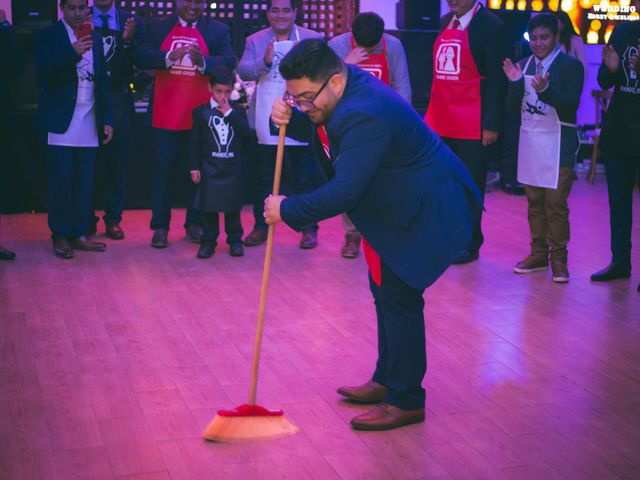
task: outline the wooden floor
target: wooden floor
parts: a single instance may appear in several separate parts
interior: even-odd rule
[[[310,479],[640,479],[640,295],[635,290],[640,278],[640,217],[635,213],[634,278],[605,284],[591,284],[589,275],[609,262],[608,198],[601,177],[593,187],[580,178],[570,198],[573,237],[570,246],[570,284],[554,285],[548,273],[515,276],[511,267],[529,251],[525,199],[494,192],[487,195],[486,240],[478,263],[451,268],[427,293],[427,423],[385,433],[356,433],[349,428],[349,419],[365,409],[340,402],[335,387],[368,380],[376,357],[375,319],[363,260],[347,261],[338,256],[343,236],[339,219],[322,222],[317,250],[303,251],[297,247],[298,235],[285,227],[278,227],[258,398],[261,405],[284,408],[287,417],[301,428],[297,435],[273,441],[238,444],[213,444],[202,441],[201,432],[219,408],[245,403],[264,247],[248,249],[245,258],[231,258],[224,242],[212,260],[196,260],[196,247],[182,239],[184,211],[176,211],[168,250],[150,249],[149,211],[127,211],[123,224],[127,237],[123,242],[108,241],[107,253],[80,253],[70,262],[52,256],[45,214],[3,216],[0,243],[17,251],[17,261],[0,263],[0,478],[5,479]],[[248,210],[242,216],[247,230],[253,221]]]

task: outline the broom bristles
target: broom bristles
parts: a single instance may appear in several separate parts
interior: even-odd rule
[[[283,415],[275,416],[271,415],[265,416],[242,416],[216,415],[203,433],[205,439],[210,441],[227,442],[257,439],[271,438],[289,435],[297,432],[298,428],[287,420]]]

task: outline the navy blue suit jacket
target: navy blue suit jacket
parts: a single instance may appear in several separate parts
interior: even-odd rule
[[[134,60],[137,67],[143,69],[166,70],[166,58],[167,50],[162,50],[161,46],[166,38],[179,21],[177,13],[166,17],[148,22],[146,30],[135,47]],[[203,16],[197,22],[196,27],[206,43],[209,55],[205,57],[205,74],[210,74],[217,65],[226,65],[230,70],[235,67],[237,60],[235,53],[231,45],[230,28],[222,23]],[[153,94],[148,111],[149,121],[152,114]]]
[[[72,46],[62,20],[49,27],[37,33],[35,44],[35,51],[36,69],[40,92],[38,110],[36,117],[36,126],[43,131],[57,133],[65,133],[69,127],[75,109],[78,84],[76,65],[82,57],[76,53]],[[96,122],[99,138],[103,137],[102,126],[107,125],[113,126],[113,113],[110,99],[108,78],[105,67],[102,42],[98,34],[94,33],[93,56],[95,83],[95,102]]]
[[[354,224],[393,272],[413,288],[426,288],[436,280],[471,241],[473,221],[480,212],[480,196],[467,170],[455,155],[427,125],[414,109],[392,90],[370,74],[352,66],[348,66],[348,79],[346,89],[326,126],[333,162],[328,163],[314,127],[303,114],[295,114],[286,134],[300,140],[311,137],[312,146],[325,174],[331,179],[312,193],[288,197],[281,205],[282,220],[296,230],[313,223],[346,212]]]

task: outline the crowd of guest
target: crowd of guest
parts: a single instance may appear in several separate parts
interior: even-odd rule
[[[191,177],[191,192],[184,222],[186,238],[199,245],[198,258],[212,257],[220,234],[219,213],[223,213],[226,238],[231,256],[242,256],[245,248],[261,245],[268,238],[263,204],[272,187],[278,138],[270,121],[271,105],[285,94],[286,83],[279,71],[279,62],[299,40],[322,37],[321,33],[296,25],[298,13],[295,0],[268,0],[265,8],[269,26],[247,37],[240,60],[234,53],[229,26],[206,16],[204,0],[177,0],[174,14],[147,21],[117,8],[113,0],[60,0],[61,20],[37,34],[35,48],[37,76],[40,90],[36,125],[43,134],[48,178],[48,220],[55,256],[69,260],[78,250],[103,252],[108,244],[91,238],[101,226],[92,206],[97,160],[105,165],[104,231],[108,239],[123,240],[126,236],[121,224],[125,203],[126,175],[134,110],[131,86],[136,70],[149,72],[154,82],[146,118],[154,139],[149,171],[151,180],[151,247],[168,248],[171,217],[171,185],[176,177]],[[509,50],[505,24],[476,0],[451,0],[435,44],[433,80],[425,121],[465,165],[479,191],[484,194],[491,146],[498,140],[517,145],[517,181],[527,196],[530,234],[528,255],[513,268],[520,274],[551,270],[555,283],[569,282],[568,247],[570,236],[568,197],[572,187],[578,144],[576,118],[587,69],[584,45],[566,12],[534,15],[528,26],[528,42],[516,56]],[[631,139],[640,136],[640,21],[617,26],[604,50],[597,80],[603,89],[614,89],[611,106],[605,120],[600,144],[606,164],[611,224],[612,264],[592,276],[593,282],[629,277],[631,268],[632,191],[640,166],[640,151]],[[383,19],[375,13],[366,12],[356,16],[350,31],[327,41],[345,64],[354,64],[371,73],[409,104],[412,96],[407,57],[399,39],[386,33]],[[332,154],[307,143],[286,138],[282,185],[284,195],[312,192],[321,186],[327,176],[316,156]],[[243,158],[252,154],[256,183],[253,206],[254,226],[245,239],[241,223]],[[0,10],[0,53],[4,64],[20,64],[9,57],[18,51],[11,25]],[[353,258],[359,256],[361,236],[345,211],[342,217],[345,235],[342,257]],[[474,226],[473,239],[454,263],[462,264],[477,261],[484,240],[480,216]],[[230,100],[236,77],[257,83],[247,109]],[[314,249],[318,244],[318,224],[310,224],[301,229],[300,249]],[[0,259],[14,259],[14,253],[0,248]],[[314,109],[314,98],[306,101],[303,111]],[[1,122],[11,122],[6,112]],[[321,126],[318,135],[327,135]]]

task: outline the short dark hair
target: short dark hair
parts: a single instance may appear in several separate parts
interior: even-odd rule
[[[209,81],[211,85],[217,84],[228,85],[235,85],[235,77],[233,73],[230,69],[222,65],[220,65],[215,67],[209,75]]]
[[[555,36],[558,32],[558,20],[556,16],[550,13],[543,13],[535,16],[529,21],[527,29],[529,33],[533,32],[537,28],[545,28],[549,29]]]
[[[352,24],[352,33],[355,41],[358,46],[366,48],[371,48],[377,45],[380,41],[384,32],[384,20],[377,14],[373,12],[365,12],[357,15]]]
[[[63,9],[67,3],[68,0],[60,0],[60,5]],[[85,0],[85,3],[88,7],[89,1],[89,0]]]
[[[294,46],[281,61],[279,67],[280,72],[285,80],[308,78],[312,81],[317,82],[322,82],[332,74],[342,71],[344,65],[341,59],[323,39],[314,38],[302,40]]]
[[[297,4],[296,0],[289,0],[290,5],[292,9],[297,9],[296,2]],[[267,10],[270,10],[272,7],[273,0],[267,0],[266,4],[267,6]]]

